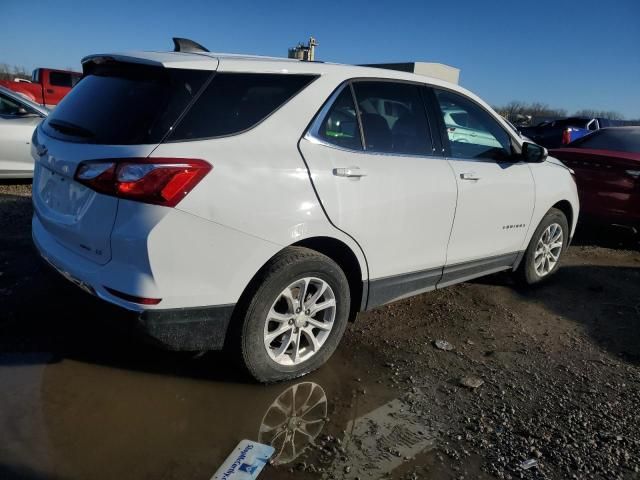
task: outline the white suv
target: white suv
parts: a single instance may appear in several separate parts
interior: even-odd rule
[[[275,381],[303,375],[325,363],[337,346],[349,320],[362,310],[501,270],[514,270],[529,285],[553,275],[575,229],[579,207],[575,184],[570,171],[535,144],[523,142],[487,104],[461,87],[431,78],[388,70],[292,60],[215,54],[194,48],[189,52],[110,54],[84,58],[84,77],[33,135],[32,152],[35,159],[33,239],[42,256],[68,279],[97,296],[134,313],[142,330],[170,349],[197,351],[230,348],[258,381]],[[475,130],[483,132],[481,143],[449,137],[442,112],[465,111]]]

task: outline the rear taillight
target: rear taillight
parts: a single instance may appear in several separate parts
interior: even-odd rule
[[[82,162],[78,167],[75,176],[75,180],[96,191],[105,194],[131,200],[171,207],[177,205],[202,179],[213,167],[203,160],[174,158],[126,158]]]
[[[562,144],[565,145],[570,143],[571,141],[571,129],[569,128],[565,128],[562,133]]]

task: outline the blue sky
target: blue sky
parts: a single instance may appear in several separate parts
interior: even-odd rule
[[[214,51],[286,56],[287,48],[313,35],[319,40],[318,60],[348,63],[365,63],[422,60],[446,63],[462,69],[461,83],[495,106],[512,100],[537,101],[572,111],[583,108],[617,110],[629,118],[640,118],[640,0],[583,0],[572,2],[545,0],[515,1],[489,0],[430,1],[426,0],[364,1],[357,0],[298,2],[237,1],[225,2],[186,0],[158,1],[29,0],[25,9],[25,0],[0,0],[3,22],[0,31],[0,62],[21,65],[30,70],[37,66],[80,68],[80,58],[91,53],[142,49],[153,50],[170,50],[173,35],[192,38]]]

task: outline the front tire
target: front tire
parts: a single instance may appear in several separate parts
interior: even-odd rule
[[[344,273],[338,265],[328,257],[310,249],[299,247],[288,247],[274,257],[253,284],[253,291],[248,292],[246,309],[243,316],[239,342],[244,366],[255,379],[261,382],[274,382],[299,377],[316,369],[325,363],[334,352],[346,328],[350,307],[350,295],[348,282]]]
[[[544,217],[535,231],[529,244],[517,273],[523,283],[527,285],[538,284],[547,280],[556,273],[560,265],[560,260],[568,245],[569,235],[569,228],[567,219],[564,213],[553,207]]]

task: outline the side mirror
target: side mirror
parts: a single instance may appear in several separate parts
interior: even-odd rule
[[[522,156],[524,161],[531,163],[541,163],[545,161],[548,157],[548,153],[547,149],[539,145],[529,142],[524,142],[522,146]]]

